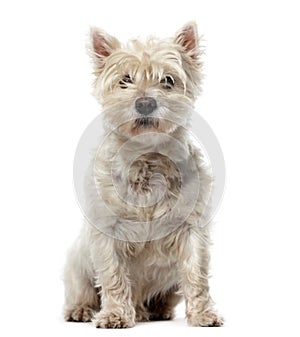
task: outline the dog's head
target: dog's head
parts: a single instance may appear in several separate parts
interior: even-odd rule
[[[96,28],[91,28],[91,54],[93,59],[96,78],[95,83],[95,95],[103,107],[104,120],[106,125],[109,129],[115,129],[125,137],[129,137],[150,131],[161,132],[169,134],[176,130],[179,125],[186,126],[195,98],[199,94],[201,75],[201,63],[199,59],[200,53],[196,25],[191,22],[182,28],[173,38],[160,40],[151,38],[144,43],[137,40],[131,40],[124,48],[117,39]]]

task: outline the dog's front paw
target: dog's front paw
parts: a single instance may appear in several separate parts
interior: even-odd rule
[[[134,326],[135,324],[134,315],[129,314],[125,314],[121,315],[117,313],[112,312],[100,311],[99,313],[94,316],[93,323],[95,324],[96,328],[130,328]]]
[[[203,312],[195,314],[193,313],[187,313],[187,321],[190,326],[194,326],[213,327],[219,327],[223,325],[224,321],[224,319],[213,311],[211,310],[207,310]]]

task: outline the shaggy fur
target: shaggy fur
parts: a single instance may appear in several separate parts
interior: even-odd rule
[[[121,46],[117,39],[98,29],[92,29],[90,51],[94,64],[95,76],[95,95],[103,108],[103,123],[106,135],[95,155],[94,160],[87,175],[88,205],[87,219],[81,234],[69,252],[65,270],[65,319],[69,321],[93,321],[97,328],[125,328],[134,326],[136,321],[149,320],[168,320],[174,318],[174,308],[183,296],[185,298],[187,323],[193,326],[221,326],[223,321],[214,311],[209,293],[208,278],[209,250],[209,229],[207,224],[208,206],[211,194],[211,173],[205,164],[200,151],[193,143],[187,129],[195,98],[199,94],[201,75],[200,51],[195,23],[189,23],[180,30],[173,39],[158,40],[152,38],[143,43],[136,40],[130,41],[127,46]],[[136,100],[141,97],[150,97],[155,99],[157,106],[147,117],[141,116],[136,107]]]

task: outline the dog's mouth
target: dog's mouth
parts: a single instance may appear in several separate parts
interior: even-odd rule
[[[153,127],[157,129],[159,126],[159,121],[157,118],[149,117],[141,117],[143,118],[138,118],[134,121],[134,125],[133,127],[134,129],[141,128],[149,128]]]

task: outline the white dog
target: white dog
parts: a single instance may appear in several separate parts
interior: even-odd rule
[[[138,320],[168,320],[173,318],[174,307],[184,296],[188,324],[195,326],[222,326],[223,320],[214,312],[208,284],[209,245],[208,212],[212,181],[210,171],[204,162],[201,152],[192,142],[187,128],[195,99],[199,93],[201,73],[200,51],[195,23],[188,23],[171,39],[158,40],[153,38],[144,43],[137,40],[130,41],[124,48],[117,39],[98,29],[91,29],[91,51],[95,72],[95,95],[103,108],[103,123],[106,135],[94,158],[88,177],[87,187],[89,196],[87,220],[80,236],[73,246],[68,256],[65,272],[65,319],[69,321],[93,321],[98,328],[125,328],[134,326]]]

